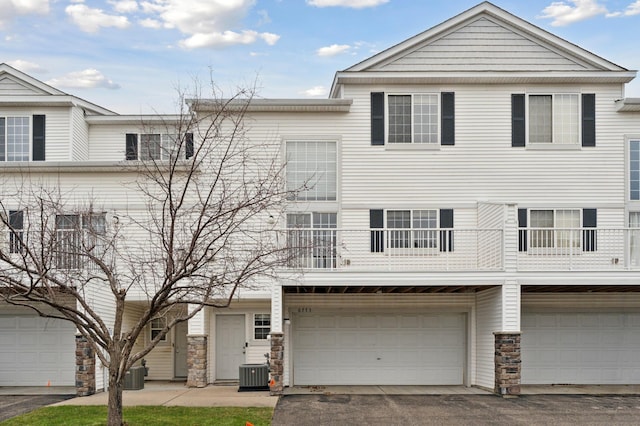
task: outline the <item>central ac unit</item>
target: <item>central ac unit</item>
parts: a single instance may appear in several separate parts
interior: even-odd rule
[[[269,367],[265,364],[242,364],[239,368],[239,392],[244,391],[269,390],[268,384],[269,374]]]

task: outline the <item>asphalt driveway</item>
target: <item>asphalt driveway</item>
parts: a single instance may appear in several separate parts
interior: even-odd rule
[[[491,395],[335,395],[315,394],[311,395],[284,395],[279,401],[275,410],[272,425],[387,425],[585,425],[617,425],[640,424],[640,395],[622,396],[562,395],[527,395],[511,399],[505,399]]]
[[[73,398],[75,395],[8,395],[0,395],[0,422],[8,419],[34,410],[55,403],[68,399]]]

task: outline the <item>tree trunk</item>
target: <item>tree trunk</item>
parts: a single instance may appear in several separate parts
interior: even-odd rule
[[[123,399],[122,401],[124,382],[124,374],[122,375],[120,380],[118,380],[118,366],[113,366],[113,362],[112,365],[109,369],[109,378],[108,401],[108,415],[107,424],[110,426],[119,426],[123,425]]]

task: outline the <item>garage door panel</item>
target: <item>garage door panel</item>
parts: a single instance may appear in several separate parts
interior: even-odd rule
[[[0,316],[0,386],[44,386],[49,383],[54,386],[73,386],[75,382],[75,330],[72,324],[65,321],[42,318],[35,316],[21,316]]]
[[[462,384],[464,357],[465,324],[463,314],[420,315],[364,314],[342,316],[331,314],[302,314],[293,319],[293,354],[294,384],[302,385],[325,384],[372,384]],[[334,340],[325,339],[324,345],[319,345],[319,339],[310,337],[320,332],[333,333]],[[319,323],[326,324],[325,318],[329,316],[334,318],[337,326],[332,329],[318,327]]]
[[[522,384],[552,384],[556,383],[577,384],[640,384],[640,357],[636,354],[640,353],[640,329],[634,325],[640,321],[640,313],[601,312],[597,313],[524,313],[522,320]],[[553,329],[549,324],[557,324]]]

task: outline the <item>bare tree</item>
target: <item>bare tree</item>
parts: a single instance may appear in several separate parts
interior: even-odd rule
[[[123,190],[135,194],[143,208],[111,208],[109,200],[93,197],[77,203],[70,189],[62,190],[54,180],[16,172],[15,179],[7,178],[0,197],[1,221],[9,240],[0,246],[0,300],[33,309],[41,316],[71,321],[93,348],[108,372],[108,425],[122,425],[122,394],[126,372],[152,350],[177,323],[189,320],[206,306],[227,307],[239,288],[255,285],[265,278],[273,278],[277,268],[287,262],[290,252],[274,238],[275,221],[269,218],[278,217],[288,196],[282,180],[283,165],[278,156],[278,149],[266,143],[252,143],[246,136],[245,116],[254,93],[244,91],[230,99],[202,101],[190,101],[193,108],[183,111],[177,123],[167,123],[168,134],[175,135],[168,141],[145,140],[136,145],[138,160],[123,162],[117,174]],[[146,327],[173,307],[175,312],[149,342],[141,338]],[[125,321],[125,302],[132,300],[147,300],[141,317]],[[96,298],[106,298],[113,308],[108,317],[94,303]],[[208,113],[197,115],[191,111],[204,110]]]

